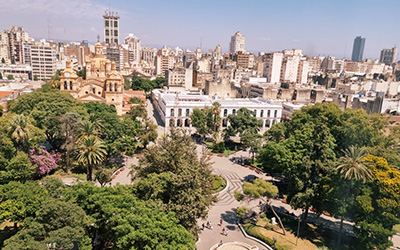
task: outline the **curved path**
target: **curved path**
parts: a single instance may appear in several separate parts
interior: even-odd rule
[[[249,203],[236,201],[233,195],[235,190],[242,190],[243,181],[247,178],[252,178],[256,177],[270,180],[273,178],[263,174],[259,174],[254,171],[232,162],[230,158],[235,157],[248,156],[248,152],[240,151],[228,157],[219,157],[216,155],[211,156],[213,173],[220,175],[228,181],[228,188],[222,191],[218,195],[218,201],[210,207],[207,220],[198,220],[199,228],[208,221],[211,221],[214,230],[206,229],[199,234],[199,241],[197,245],[197,250],[208,250],[214,245],[218,243],[222,240],[223,243],[238,241],[257,246],[260,250],[266,248],[260,244],[250,239],[245,238],[236,224],[236,219],[235,210],[237,206],[244,205],[251,208],[257,212],[257,207],[258,201],[253,201]],[[125,170],[119,173],[111,182],[111,186],[127,184],[131,184],[130,165],[138,163],[138,158],[126,157],[125,162]],[[314,220],[318,223],[324,223],[326,227],[331,227],[338,228],[339,220],[323,215],[317,219],[311,211],[309,217],[309,222]],[[288,205],[279,200],[273,200],[272,203],[277,210],[282,209],[299,216],[302,212],[301,210],[294,210]],[[227,236],[221,234],[223,226],[230,231]],[[198,153],[200,154],[204,148],[202,145],[198,145]],[[223,223],[222,227],[217,225],[222,218]],[[350,229],[352,225],[345,225]]]
[[[235,200],[233,194],[235,190],[242,190],[242,182],[249,176],[255,176],[259,177],[263,176],[249,169],[233,163],[226,157],[219,157],[215,155],[211,156],[213,173],[217,174],[226,179],[228,183],[228,188],[219,193],[218,200],[210,209],[206,220],[199,220],[198,223],[199,227],[203,224],[210,220],[214,228],[211,230],[206,228],[199,235],[199,241],[197,245],[197,250],[209,250],[214,245],[221,241],[224,243],[236,241],[243,242],[252,246],[257,246],[260,250],[267,248],[251,239],[245,238],[236,224],[236,216],[235,209],[242,204]],[[230,157],[237,156],[235,157],[248,156],[247,152],[240,152],[230,156]],[[227,236],[221,234],[222,230],[225,226],[229,231]],[[223,222],[222,227],[217,225],[221,218]],[[200,145],[198,150],[201,150]]]

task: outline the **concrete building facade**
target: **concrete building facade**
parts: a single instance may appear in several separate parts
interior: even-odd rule
[[[118,13],[115,13],[111,11],[106,11],[104,15],[103,14],[104,24],[104,42],[108,44],[119,44],[119,18]]]
[[[230,44],[230,48],[229,52],[232,54],[234,54],[240,51],[243,52],[245,52],[245,36],[239,31],[235,33],[231,38]]]

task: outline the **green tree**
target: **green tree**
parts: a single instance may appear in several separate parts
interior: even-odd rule
[[[101,186],[103,186],[111,182],[112,180],[112,176],[111,178],[112,173],[113,172],[109,169],[101,167],[95,173],[95,180],[99,182]]]
[[[7,79],[10,80],[14,80],[14,76],[10,74],[8,76],[7,74]]]
[[[20,249],[30,249],[32,242],[28,241],[27,244],[21,241],[26,238],[37,242],[39,250],[44,245],[50,244],[57,249],[73,249],[75,244],[82,241],[86,242],[85,227],[89,225],[90,219],[80,207],[70,202],[67,202],[54,199],[48,199],[43,201],[34,218],[27,218],[24,222],[24,227],[22,230],[5,242],[5,249],[14,249],[11,247],[22,246]],[[87,244],[86,249],[90,246]]]
[[[400,176],[400,170],[389,166],[385,158],[369,155],[364,158],[369,170],[372,172],[373,179],[361,187],[361,191],[356,197],[356,206],[354,218],[355,225],[354,230],[360,244],[359,249],[376,249],[383,250],[388,248],[393,244],[390,240],[394,233],[393,226],[400,223],[399,215],[400,211],[400,194],[399,190]]]
[[[144,148],[147,148],[147,146],[150,142],[154,142],[157,138],[158,136],[157,129],[157,125],[151,120],[147,119],[144,121],[144,125],[139,135],[139,138],[141,143]]]
[[[38,81],[39,80],[37,75],[33,75],[33,79],[34,81]]]
[[[206,136],[208,133],[209,135],[209,129],[207,125],[207,117],[204,111],[201,110],[197,108],[195,108],[190,116],[192,124],[192,126],[196,128],[197,132],[201,135]]]
[[[3,79],[2,73],[0,71],[0,80]]]
[[[92,182],[93,172],[93,168],[97,165],[101,164],[107,155],[106,148],[102,140],[92,135],[81,138],[83,139],[79,141],[77,152],[78,150],[77,158],[78,162],[84,164],[87,168],[87,180]]]
[[[326,208],[327,191],[326,188],[334,171],[334,163],[336,159],[335,150],[335,139],[332,135],[327,124],[329,120],[328,117],[321,116],[327,107],[317,105],[303,113],[297,113],[287,125],[288,129],[284,139],[277,142],[272,141],[262,148],[258,161],[263,163],[264,168],[269,170],[274,169],[281,173],[290,180],[287,190],[288,194],[288,202],[294,208],[305,208],[303,221],[306,221],[308,214],[308,208],[313,207],[318,213],[322,213]],[[298,122],[303,119],[308,122],[302,123]],[[313,116],[309,115],[309,111]],[[271,156],[271,160],[267,159]],[[291,129],[296,128],[296,130]]]
[[[32,181],[28,181],[23,184],[19,182],[9,182],[8,184],[0,185],[0,221],[9,220],[14,223],[14,226],[17,227],[17,223],[21,223],[24,219],[31,216],[35,216],[35,214],[40,207],[41,203],[48,197],[47,191],[43,187]]]
[[[257,134],[262,126],[262,121],[257,119],[255,115],[255,112],[251,111],[246,108],[242,108],[240,109],[239,109],[236,115],[229,115],[228,117],[230,124],[230,125],[225,131],[226,136],[224,137],[229,137],[238,135],[241,137],[247,134]]]
[[[144,119],[147,118],[147,113],[146,108],[144,104],[141,104],[137,105],[132,105],[130,110],[129,112],[129,116],[130,116],[132,120],[134,120],[139,117]]]
[[[4,112],[3,108],[4,107],[0,106],[0,117],[3,116]],[[0,77],[0,79],[1,79],[1,78]]]
[[[10,121],[8,129],[10,137],[13,139],[18,148],[23,148],[27,143],[28,139],[30,136],[33,129],[33,126],[27,117],[23,115],[13,115]]]
[[[65,153],[61,155],[64,162],[64,166],[63,168],[66,173],[70,167],[70,163],[71,155],[72,154],[75,147],[75,143],[76,139],[80,126],[80,115],[76,113],[68,113],[64,114],[59,117],[60,128],[60,132],[63,136],[65,139],[63,143],[60,148]]]
[[[95,249],[103,249],[110,245],[115,249],[194,249],[194,244],[193,237],[180,225],[175,217],[174,213],[165,213],[160,210],[160,204],[149,201],[141,201],[136,198],[129,186],[105,187],[102,188],[96,187],[89,183],[82,183],[65,190],[65,197],[69,200],[76,203],[85,210],[86,214],[91,216],[95,220],[89,234],[92,239],[92,244]]]
[[[134,176],[140,180],[135,185],[135,192],[140,198],[156,200],[163,203],[165,211],[170,212],[174,212],[182,225],[186,228],[192,231],[196,231],[196,219],[206,216],[208,207],[214,199],[211,189],[212,186],[210,164],[207,160],[206,154],[199,159],[196,153],[196,147],[190,137],[174,130],[170,134],[164,137],[160,144],[150,147],[144,151],[144,157],[141,159],[137,174]]]
[[[3,183],[7,183],[11,181],[15,181],[26,182],[27,180],[31,180],[36,171],[36,166],[32,164],[28,157],[24,152],[20,151],[19,151],[9,162],[3,171],[0,171],[1,182]]]
[[[128,79],[130,78],[124,77],[124,89],[127,90],[131,89],[131,81]]]
[[[283,231],[284,236],[286,233],[285,229],[281,220],[277,213],[275,211],[270,201],[270,199],[277,196],[278,194],[278,188],[274,185],[271,183],[259,178],[258,178],[254,180],[254,183],[246,182],[246,180],[243,184],[243,191],[245,195],[252,199],[262,198],[266,197],[268,199],[263,201],[269,205],[271,210],[277,218]]]
[[[5,59],[3,57],[1,61],[4,65],[5,62]]]
[[[367,153],[362,149],[354,146],[350,146],[347,150],[344,151],[344,156],[340,159],[340,163],[336,168],[341,178],[345,180],[346,186],[346,191],[345,195],[343,199],[344,210],[341,215],[340,222],[340,227],[338,241],[338,247],[341,243],[341,235],[342,233],[344,216],[348,208],[347,206],[350,193],[353,186],[353,182],[357,182],[359,181],[366,182],[372,178],[371,172],[370,172],[365,164],[364,159]]]

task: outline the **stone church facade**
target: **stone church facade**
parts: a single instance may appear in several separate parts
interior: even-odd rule
[[[122,115],[122,111],[124,99],[124,80],[121,74],[117,71],[115,62],[111,62],[110,60],[106,59],[103,53],[103,46],[98,42],[95,47],[95,53],[94,57],[86,57],[86,80],[78,76],[71,66],[71,62],[67,60],[66,68],[61,72],[60,81],[60,91],[70,93],[73,97],[82,102],[101,102],[115,107],[118,115]]]

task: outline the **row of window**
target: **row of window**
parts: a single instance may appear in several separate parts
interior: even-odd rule
[[[105,26],[108,27],[109,27],[110,23],[109,20],[105,20]],[[118,27],[118,21],[114,21],[114,27]],[[112,21],[111,22],[112,24]]]
[[[190,124],[191,122],[189,118],[185,119],[178,119],[177,118],[176,123],[174,119],[170,119],[169,122],[169,126],[171,127],[175,126],[182,127],[182,126],[186,127],[190,127]],[[277,120],[273,119],[272,122],[269,120],[265,120],[265,123],[262,125],[268,128],[277,123]],[[228,125],[228,119],[223,119],[222,122],[222,127],[227,127]]]
[[[109,36],[110,34],[109,30],[105,30],[106,36]],[[114,30],[114,36],[118,36],[118,31],[116,30]]]
[[[118,44],[118,39],[114,39],[114,43]],[[110,43],[110,39],[106,39],[106,43]],[[112,40],[111,41],[112,43]]]
[[[186,109],[185,115],[187,118],[190,114],[190,110],[188,109]],[[175,109],[171,109],[171,117],[174,117],[175,115]],[[182,115],[182,109],[178,109],[178,117],[181,117]],[[228,109],[224,109],[224,117],[227,117],[228,115]],[[271,110],[267,110],[267,116],[265,117],[271,117]],[[274,112],[274,117],[276,118],[278,115],[278,110],[273,110]],[[260,113],[260,117],[264,117],[264,110],[261,110]],[[236,115],[236,109],[232,109],[232,114],[235,115]],[[258,110],[254,110],[255,114],[257,111]]]

